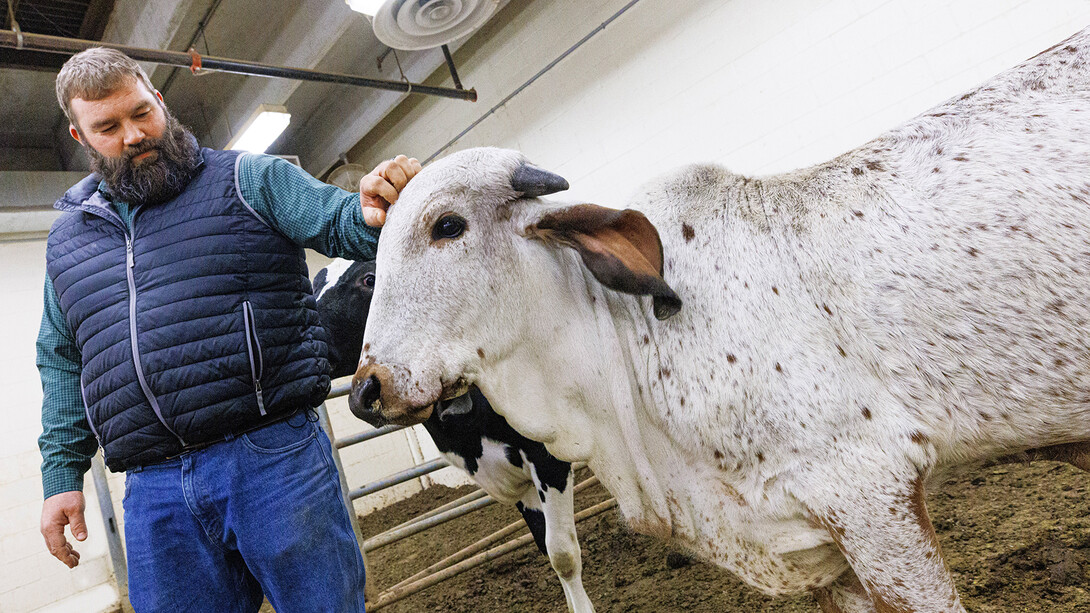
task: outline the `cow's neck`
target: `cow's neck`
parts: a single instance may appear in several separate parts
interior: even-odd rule
[[[650,299],[639,301],[604,289],[588,273],[585,280],[587,303],[579,305],[581,313],[567,315],[565,327],[542,326],[552,336],[529,343],[496,366],[479,384],[496,409],[523,435],[545,443],[551,454],[568,461],[587,460],[596,475],[616,497],[623,514],[637,531],[667,538],[674,530],[669,489],[663,483],[661,465],[677,454],[657,415],[653,377],[658,377],[655,342],[641,332],[633,336],[632,330],[642,330],[648,326]],[[580,347],[586,351],[579,355],[557,356],[547,348]]]

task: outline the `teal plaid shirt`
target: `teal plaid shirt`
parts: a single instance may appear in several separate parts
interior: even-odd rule
[[[239,169],[238,189],[243,200],[273,227],[298,244],[328,256],[352,259],[370,259],[374,257],[380,231],[364,223],[358,195],[321,182],[298,167],[282,159],[265,155],[243,154]],[[37,363],[43,387],[42,434],[39,439],[44,498],[67,491],[82,490],[84,475],[97,448],[97,442],[88,424],[80,391],[81,353],[75,339],[62,314],[52,280],[46,275],[44,291],[44,310],[37,345]],[[115,201],[114,205],[127,225],[131,226],[131,212],[125,203]]]

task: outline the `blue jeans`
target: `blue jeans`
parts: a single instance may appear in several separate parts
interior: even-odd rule
[[[130,600],[137,613],[185,612],[206,613],[257,612],[266,595],[278,613],[364,612],[364,566],[348,513],[342,501],[339,478],[332,460],[329,439],[307,412],[163,462],[127,472],[124,503]]]

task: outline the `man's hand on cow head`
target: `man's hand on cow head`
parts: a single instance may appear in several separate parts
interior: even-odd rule
[[[370,173],[360,180],[360,198],[365,223],[373,227],[380,227],[385,224],[387,208],[398,200],[398,196],[405,186],[421,169],[420,161],[400,155],[393,159],[382,162]]]

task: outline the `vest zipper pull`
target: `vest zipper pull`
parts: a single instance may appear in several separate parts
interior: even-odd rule
[[[126,259],[127,265],[130,269],[134,268],[134,264],[133,249],[131,239],[126,235]]]
[[[265,416],[266,414],[266,410],[264,405],[263,398],[262,387],[260,381],[255,380],[254,384],[256,392],[256,397],[260,415]]]

